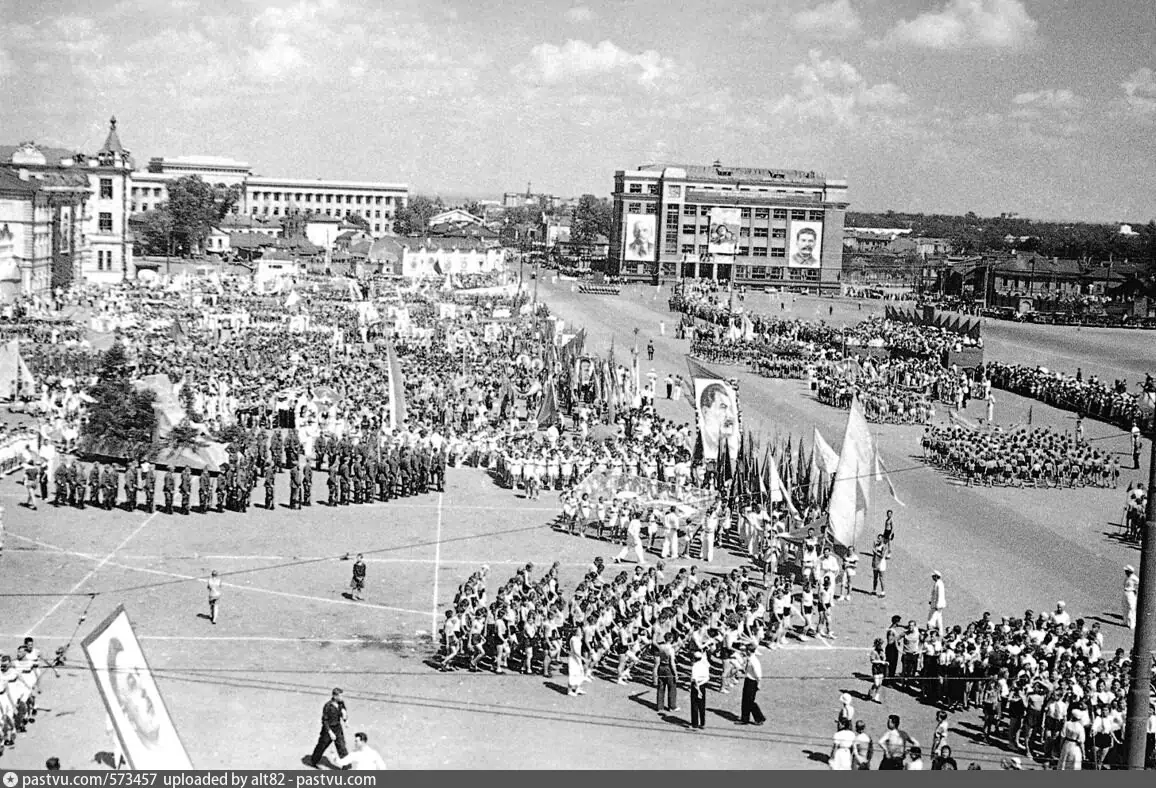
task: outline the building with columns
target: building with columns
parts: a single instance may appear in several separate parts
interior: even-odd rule
[[[844,214],[848,205],[846,180],[829,179],[816,172],[727,166],[717,162],[711,165],[673,165],[651,164],[616,172],[613,199],[613,231],[610,239],[608,273],[631,280],[653,282],[678,279],[704,279],[756,287],[773,287],[800,292],[823,293],[839,291],[842,262]]]

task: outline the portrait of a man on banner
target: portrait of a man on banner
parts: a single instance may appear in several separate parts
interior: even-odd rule
[[[708,461],[718,459],[719,447],[725,439],[732,462],[736,462],[740,440],[740,429],[737,408],[737,400],[735,392],[731,385],[723,380],[702,378],[694,378],[694,386],[696,411],[703,458]]]
[[[132,770],[169,770],[192,769],[192,765],[165,706],[124,607],[119,607],[83,641],[82,646],[123,753]]]

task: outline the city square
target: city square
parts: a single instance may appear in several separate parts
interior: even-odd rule
[[[725,16],[694,2],[668,8],[571,2],[524,6],[342,0],[264,0],[228,9],[200,0],[157,6],[125,0],[82,7],[68,1],[13,9],[0,48],[0,97],[10,109],[0,141],[0,770],[9,771],[202,772],[249,769],[363,784],[345,770],[1139,770],[1156,768],[1156,228],[1153,160],[1139,155],[1156,121],[1156,75],[1132,55],[1150,44],[1133,8],[1050,7],[1027,0],[919,0],[898,8],[852,0],[740,3]]]

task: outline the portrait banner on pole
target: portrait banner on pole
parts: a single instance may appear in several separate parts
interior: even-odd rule
[[[81,644],[125,758],[131,770],[170,770],[193,769],[192,764],[165,705],[123,604],[104,620]]]
[[[695,377],[693,381],[694,389],[694,399],[702,456],[707,460],[718,459],[720,445],[725,442],[732,464],[737,461],[740,439],[740,429],[737,405],[737,395],[733,386],[725,380]]]

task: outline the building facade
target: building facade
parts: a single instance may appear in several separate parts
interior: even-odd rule
[[[825,178],[816,172],[728,167],[717,162],[712,165],[650,165],[616,172],[613,199],[614,224],[609,246],[608,273],[630,280],[655,282],[674,279],[705,279],[758,287],[774,287],[813,293],[838,291],[841,277],[844,215],[848,205],[846,181]]]
[[[8,301],[20,296],[46,296],[56,288],[67,288],[79,275],[86,245],[85,232],[86,202],[89,196],[89,181],[85,173],[44,171],[35,173],[25,168],[17,172],[0,169],[0,291]]]

